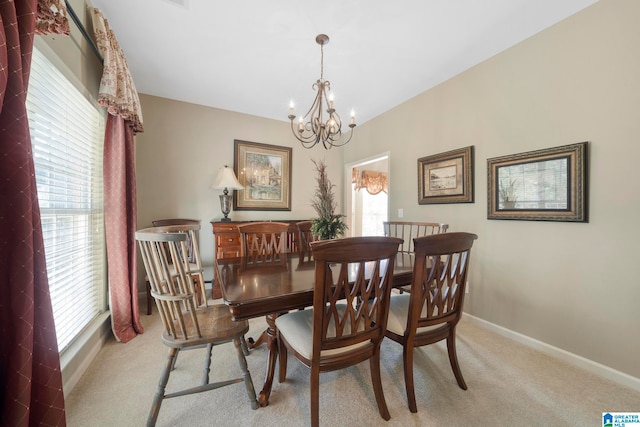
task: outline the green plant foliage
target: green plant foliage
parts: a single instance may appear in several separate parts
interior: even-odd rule
[[[317,173],[316,183],[317,185],[311,204],[319,217],[312,220],[311,232],[321,240],[332,239],[343,235],[348,227],[344,221],[345,215],[335,213],[337,206],[333,190],[335,185],[330,182],[327,175],[325,162],[312,160],[315,166]]]
[[[312,220],[311,232],[321,240],[326,240],[335,238],[344,235],[347,228],[347,224],[343,221],[344,215],[334,215],[326,217],[316,218]]]

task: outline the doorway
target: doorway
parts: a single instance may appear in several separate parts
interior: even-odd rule
[[[347,235],[353,237],[357,236],[384,235],[383,222],[387,220],[389,209],[388,187],[389,177],[389,152],[345,165],[345,209],[348,227]]]

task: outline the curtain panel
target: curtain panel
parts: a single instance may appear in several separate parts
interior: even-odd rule
[[[38,0],[0,0],[0,142],[0,259],[0,343],[0,423],[4,426],[26,426],[37,425],[66,426],[64,400],[58,350],[46,268],[46,264],[27,114],[25,106],[36,22]]]
[[[112,327],[115,337],[122,342],[128,342],[144,330],[140,320],[137,279],[137,253],[135,237],[137,223],[134,134],[143,131],[141,109],[138,95],[132,80],[125,57],[107,21],[99,9],[91,8],[91,14],[97,46],[104,59],[104,68],[99,90],[98,103],[106,108],[109,114],[105,133],[103,174],[104,178],[105,229],[106,235],[110,304]]]

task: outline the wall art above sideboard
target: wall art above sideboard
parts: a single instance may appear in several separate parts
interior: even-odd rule
[[[243,185],[244,189],[235,192],[234,201],[234,210],[291,210],[291,200],[292,148],[245,141],[234,140],[234,170],[239,181]]]

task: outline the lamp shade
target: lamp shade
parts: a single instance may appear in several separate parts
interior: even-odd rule
[[[221,189],[240,190],[244,188],[240,182],[237,179],[232,169],[225,165],[224,167],[220,169],[211,187],[213,189]]]

